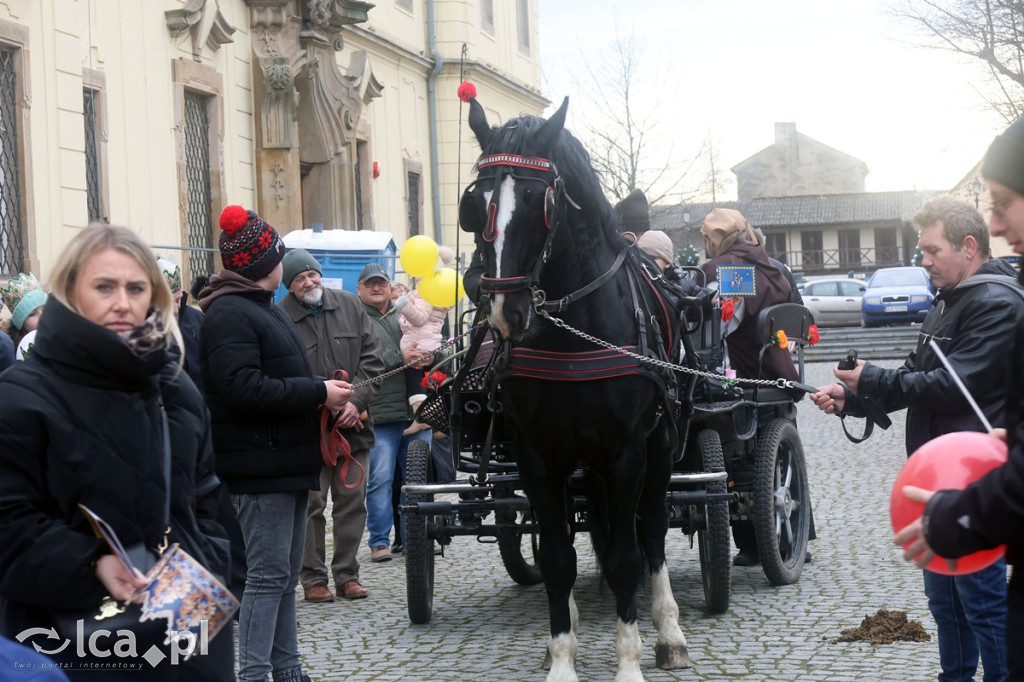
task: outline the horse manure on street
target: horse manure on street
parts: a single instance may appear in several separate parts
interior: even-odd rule
[[[919,621],[909,620],[905,612],[880,609],[875,616],[868,615],[864,617],[859,627],[843,630],[839,637],[831,640],[829,644],[835,644],[841,642],[865,641],[874,644],[890,644],[898,641],[921,642],[930,642],[930,636]]]

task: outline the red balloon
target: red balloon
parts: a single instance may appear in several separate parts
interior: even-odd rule
[[[1007,445],[1001,440],[980,432],[955,432],[938,437],[921,446],[907,461],[894,482],[890,500],[890,513],[893,530],[897,532],[922,516],[926,505],[911,500],[904,495],[903,487],[909,485],[933,491],[944,489],[961,489],[1008,461]],[[963,575],[983,569],[1003,556],[1005,549],[1005,545],[958,558],[956,570],[950,570],[944,558],[936,557],[926,566],[927,570],[948,575]]]

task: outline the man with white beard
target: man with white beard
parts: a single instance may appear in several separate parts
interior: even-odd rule
[[[306,601],[318,603],[335,601],[335,595],[329,590],[325,551],[325,510],[328,491],[333,501],[332,511],[334,547],[331,569],[337,593],[348,600],[365,598],[369,591],[359,582],[359,563],[356,557],[366,520],[365,494],[369,469],[369,450],[374,443],[373,422],[366,411],[380,384],[367,384],[358,389],[337,418],[341,433],[349,441],[352,456],[359,465],[349,464],[345,481],[341,478],[346,459],[340,456],[336,465],[322,467],[319,492],[310,492],[302,572],[300,578]],[[320,263],[306,250],[296,249],[284,255],[282,281],[290,292],[278,305],[294,322],[306,348],[307,356],[315,374],[330,379],[336,369],[345,369],[352,384],[359,384],[382,373],[384,368],[380,344],[372,323],[358,297],[346,291],[322,287]]]

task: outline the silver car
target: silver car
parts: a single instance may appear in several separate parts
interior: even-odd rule
[[[816,279],[805,284],[801,291],[804,306],[810,310],[818,326],[859,326],[861,322],[861,300],[866,287],[866,281],[845,277],[833,277]]]

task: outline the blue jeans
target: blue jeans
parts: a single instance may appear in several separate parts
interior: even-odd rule
[[[300,682],[302,671],[298,646],[295,592],[302,563],[308,496],[308,491],[232,495],[232,500],[244,538],[248,571],[239,616],[239,682],[266,682],[272,671],[275,682]]]
[[[974,679],[980,656],[984,669],[984,682],[1000,682],[1007,679],[1007,654],[1004,640],[1007,608],[1006,562],[1001,559],[993,565],[974,573],[956,576],[949,576],[923,570],[926,597],[937,626],[939,652],[942,672],[938,677],[939,682],[968,682]]]
[[[409,444],[416,440],[430,440],[431,430],[422,431],[410,436],[403,436],[403,432],[410,422],[389,422],[374,425],[375,444],[370,451],[370,462],[366,504],[370,547],[385,546],[390,547],[390,535],[394,522],[392,504],[392,486],[397,466],[404,472],[406,455]]]

